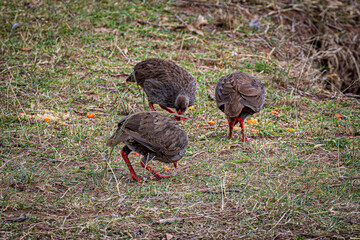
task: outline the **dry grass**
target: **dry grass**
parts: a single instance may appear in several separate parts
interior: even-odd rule
[[[248,27],[249,15],[245,13],[267,8],[260,4],[241,5],[203,1],[188,8],[187,1],[154,1],[116,2],[108,1],[54,2],[50,1],[16,2],[6,1],[0,4],[1,23],[0,139],[0,237],[4,239],[126,239],[130,238],[155,239],[209,239],[354,239],[360,235],[359,147],[360,108],[357,99],[334,95],[302,83],[309,80],[316,69],[307,61],[309,46],[304,43],[285,39],[287,30],[266,16],[266,12],[256,11],[261,18],[259,31]],[[169,165],[173,177],[159,181],[129,182],[129,173],[117,148],[111,156],[105,144],[120,118],[127,113],[147,108],[143,95],[136,85],[123,83],[134,64],[149,57],[158,57],[173,60],[191,72],[198,81],[198,95],[195,108],[187,112],[190,119],[180,123],[188,133],[190,141],[186,157],[179,162],[180,168],[176,171]],[[262,112],[254,116],[259,124],[245,126],[252,142],[242,143],[237,139],[228,139],[224,117],[208,97],[208,90],[212,91],[220,77],[235,71],[245,71],[263,80],[267,88],[267,100]],[[204,37],[177,25],[194,23],[200,12],[210,23],[201,29]],[[244,18],[231,22],[227,31],[219,23],[219,9],[227,10],[228,17],[240,12],[244,13]],[[139,156],[129,155],[136,171],[146,179],[151,175],[139,166]],[[164,163],[152,162],[152,168],[164,173]],[[87,119],[86,112],[96,112],[95,118]],[[275,107],[280,109],[279,115],[270,114]],[[215,127],[208,125],[207,121],[216,121]],[[10,219],[18,217],[26,213],[26,219]],[[250,129],[257,129],[257,134],[250,133]],[[336,118],[335,113],[341,114],[342,119]],[[140,24],[139,20],[153,24]],[[291,127],[295,132],[287,131]]]

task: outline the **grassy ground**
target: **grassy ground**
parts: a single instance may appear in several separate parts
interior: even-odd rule
[[[46,1],[5,1],[0,4],[1,23],[0,96],[0,237],[4,239],[104,239],[108,238],[179,239],[242,238],[249,239],[348,239],[360,236],[359,144],[360,106],[357,100],[326,92],[302,83],[311,81],[312,66],[298,58],[297,50],[304,47],[298,42],[289,43],[281,34],[287,35],[279,25],[264,17],[259,31],[249,28],[247,19],[241,18],[230,31],[218,24],[219,17],[232,15],[210,4],[199,7],[187,7],[175,1]],[[169,165],[173,177],[158,181],[130,182],[129,174],[118,147],[111,157],[105,143],[115,129],[117,121],[130,112],[147,109],[146,100],[135,84],[126,84],[124,80],[135,63],[151,57],[171,59],[192,73],[198,83],[198,94],[195,108],[186,112],[190,119],[180,123],[189,135],[190,142],[186,156],[180,162],[177,172]],[[253,116],[259,123],[244,126],[252,141],[244,143],[227,138],[226,120],[208,96],[208,91],[213,91],[220,77],[235,71],[243,71],[256,76],[264,81],[267,88],[266,103],[261,113]],[[198,33],[168,25],[183,25],[175,15],[188,23],[194,23],[200,12],[210,22]],[[137,172],[146,178],[151,176],[138,165],[140,157],[131,153],[130,158]],[[150,166],[164,174],[165,164],[154,162]],[[27,220],[10,222],[10,218],[19,217],[22,212],[26,214]],[[87,112],[97,113],[93,119],[86,118]],[[279,108],[278,115],[271,113],[275,108]],[[209,125],[207,121],[215,121],[215,126]],[[335,113],[341,114],[342,119],[336,118]]]

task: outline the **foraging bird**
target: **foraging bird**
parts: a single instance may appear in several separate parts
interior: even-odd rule
[[[239,73],[233,73],[223,77],[220,79],[216,87],[215,96],[218,108],[227,116],[229,124],[229,137],[232,138],[233,137],[232,132],[234,126],[238,121],[242,129],[243,136],[242,141],[248,141],[246,136],[244,130],[243,120],[248,116],[258,112],[262,109],[265,99],[265,89],[264,85],[262,81],[256,78],[245,73],[237,72]]]
[[[171,113],[176,113],[168,108],[175,108],[178,115],[182,115],[188,107],[194,105],[196,94],[196,81],[192,75],[187,71],[174,63],[168,60],[152,58],[138,63],[135,66],[133,71],[126,80],[128,82],[137,82],[144,90],[148,98],[149,105],[151,110],[155,111],[153,104],[159,104],[160,107]],[[181,118],[177,116],[175,119],[180,120]]]
[[[119,121],[118,128],[108,141],[107,145],[112,147],[122,142],[126,145],[121,149],[121,154],[131,174],[131,178],[141,182],[141,179],[136,174],[128,158],[128,154],[132,151],[135,151],[143,156],[141,160],[140,164],[154,175],[157,179],[170,177],[167,175],[161,175],[147,165],[151,160],[156,160],[167,163],[173,163],[176,168],[177,161],[181,159],[185,154],[188,143],[188,137],[185,131],[172,119],[157,112],[145,111],[128,115]]]

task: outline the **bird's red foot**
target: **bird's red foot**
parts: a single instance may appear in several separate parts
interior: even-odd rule
[[[159,174],[154,174],[155,178],[158,179],[164,178],[168,178],[171,176],[167,175],[163,175],[158,173]]]
[[[174,119],[179,121],[182,120],[187,120],[188,118],[187,117],[183,117],[175,116],[175,118]]]
[[[177,162],[175,162],[173,163],[175,168],[177,168]]]
[[[241,141],[241,142],[245,142],[250,141],[250,139],[246,137],[243,137]]]
[[[139,182],[141,182],[141,179],[143,178],[136,176],[138,175],[132,175],[130,179],[131,180],[135,180]]]
[[[142,162],[140,162],[141,166],[144,168],[145,168],[154,175],[156,179],[167,178],[171,176],[168,175],[162,175],[157,172],[149,166],[147,166]]]

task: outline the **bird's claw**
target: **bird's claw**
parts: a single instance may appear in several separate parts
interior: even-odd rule
[[[135,175],[132,175],[130,179],[130,180],[134,180],[140,182],[141,182],[142,178]]]
[[[158,174],[153,176],[155,176],[155,179],[168,178],[171,176],[167,175]]]
[[[174,119],[179,121],[182,120],[186,120],[189,118],[185,117],[181,117],[175,116],[175,118]]]

